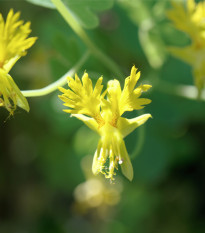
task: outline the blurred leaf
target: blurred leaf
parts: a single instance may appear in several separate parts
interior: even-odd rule
[[[154,35],[153,31],[151,34],[151,30],[147,31],[148,30],[144,30],[144,24],[140,26],[139,31],[139,37],[141,44],[142,47],[151,67],[156,68],[160,68],[163,64],[165,60],[165,56],[166,57],[164,45],[162,40],[157,32]]]
[[[73,14],[82,26],[89,29],[97,27],[99,24],[99,22],[98,17],[97,17],[95,12],[107,10],[111,8],[113,6],[114,0],[89,0],[63,0],[64,3],[68,6],[69,10],[71,10]]]
[[[84,27],[89,29],[97,27],[99,24],[99,20],[95,12],[103,11],[112,8],[114,1],[114,0],[87,0],[62,0],[62,1],[69,9],[79,23]],[[49,0],[27,0],[27,1],[32,3],[38,5],[49,8],[55,8],[54,4]]]
[[[43,7],[52,8],[50,9],[55,9],[55,7],[51,1],[49,0],[25,0],[36,5],[38,5]]]
[[[166,55],[164,43],[161,37],[160,32],[158,25],[158,21],[157,16],[154,15],[155,4],[152,8],[150,5],[154,1],[144,1],[140,0],[136,1],[130,1],[126,0],[124,1],[119,1],[121,7],[126,10],[128,15],[130,19],[135,25],[139,27],[138,33],[141,46],[146,56],[148,61],[151,66],[152,67],[157,69],[161,67],[165,61]],[[165,10],[165,4],[161,5],[160,4],[161,11]],[[159,10],[159,6],[157,6],[157,10]],[[138,12],[138,14],[135,13]]]

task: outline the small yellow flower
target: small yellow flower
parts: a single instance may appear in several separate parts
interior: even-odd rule
[[[188,34],[192,40],[195,44],[196,47],[200,47],[205,45],[205,2],[199,2],[197,5],[194,0],[187,0],[186,3],[187,1],[186,7],[182,2],[178,3],[174,2],[172,3],[173,7],[173,9],[169,10],[167,13],[168,18],[173,21],[174,24],[176,28]]]
[[[192,0],[187,0],[187,5],[185,6],[181,3],[173,3],[173,9],[169,10],[167,13],[168,18],[172,20],[176,28],[188,34],[191,40],[191,45],[184,47],[185,48],[170,47],[169,50],[172,54],[187,63],[192,67],[195,84],[198,90],[200,96],[201,91],[205,84],[205,67],[204,69],[205,61],[205,57],[204,53],[205,49],[205,2],[200,2],[197,4]]]
[[[107,89],[101,94],[103,88],[102,81],[102,76],[98,79],[93,90],[92,82],[87,73],[84,74],[81,81],[76,74],[74,79],[69,76],[68,81],[69,90],[59,87],[59,89],[63,94],[59,98],[65,102],[64,105],[70,108],[63,111],[70,113],[77,118],[85,123],[90,128],[95,131],[101,136],[93,160],[92,170],[95,175],[99,173],[104,174],[106,178],[114,179],[115,169],[118,169],[118,163],[121,167],[122,172],[129,180],[133,180],[133,169],[125,145],[123,138],[130,134],[133,130],[147,121],[151,116],[150,114],[145,114],[132,119],[127,119],[121,116],[124,112],[136,110],[144,108],[144,105],[149,104],[151,100],[144,98],[140,98],[141,94],[151,88],[151,85],[141,85],[135,88],[137,82],[140,77],[140,72],[136,73],[137,69],[133,66],[131,70],[131,74],[125,80],[123,91],[118,80],[110,80],[108,83]],[[105,94],[108,97],[105,99]]]
[[[169,50],[172,54],[187,63],[192,67],[193,71],[193,75],[195,80],[195,84],[198,89],[199,97],[202,89],[203,89],[205,82],[205,67],[204,69],[205,61],[205,20],[205,1],[201,2],[197,4],[192,0],[187,0],[186,6],[181,3],[173,3],[173,9],[169,10],[167,13],[168,18],[172,20],[176,28],[188,34],[191,40],[191,45],[181,48],[174,47],[170,47]]]
[[[0,13],[0,107],[5,107],[12,115],[15,110],[17,105],[18,106],[29,112],[29,106],[27,101],[25,97],[24,97],[12,78],[8,73],[13,66],[20,57],[26,55],[26,50],[32,46],[35,42],[37,38],[35,37],[27,38],[31,31],[30,26],[30,22],[25,23],[21,20],[19,20],[20,12],[14,13],[12,9],[8,13],[6,21],[5,21]]]
[[[11,9],[8,14],[5,23],[1,13],[0,15],[0,67],[8,72],[9,72],[12,67],[20,57],[26,55],[26,50],[32,46],[35,42],[37,38],[35,37],[27,38],[31,31],[30,26],[30,22],[25,23],[21,20],[19,20],[20,15],[20,11],[14,14],[13,10]]]

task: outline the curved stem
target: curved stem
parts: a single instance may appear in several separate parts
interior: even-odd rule
[[[87,34],[80,25],[75,19],[72,14],[69,10],[64,4],[61,0],[51,0],[56,7],[56,8],[65,20],[70,26],[73,30],[81,39],[89,49],[92,53],[95,56],[101,61],[102,61],[104,65],[114,72],[119,78],[123,80],[122,73],[118,65],[111,59],[98,48],[90,39]]]
[[[34,97],[43,96],[48,94],[58,89],[59,86],[64,86],[67,82],[67,77],[69,76],[73,76],[77,70],[78,69],[82,66],[82,64],[86,61],[90,54],[88,51],[84,54],[84,55],[74,67],[72,68],[65,74],[59,79],[55,82],[54,82],[47,86],[43,88],[34,90],[29,90],[21,91],[22,94],[26,97]]]

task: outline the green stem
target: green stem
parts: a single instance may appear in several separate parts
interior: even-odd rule
[[[70,13],[69,8],[67,8],[61,0],[51,0],[56,7],[56,8],[65,20],[70,26],[73,30],[81,39],[89,49],[94,56],[96,57],[118,77],[123,80],[122,73],[118,65],[111,59],[98,48],[90,39],[87,34],[80,25],[75,19],[71,12]]]
[[[83,65],[89,56],[91,54],[87,51],[84,55],[74,67],[70,69],[70,70],[59,79],[55,82],[54,82],[47,86],[43,88],[35,90],[29,90],[21,91],[24,96],[27,97],[34,97],[43,96],[49,94],[54,91],[58,89],[59,86],[64,86],[67,82],[67,77],[69,76],[73,76],[78,69]]]

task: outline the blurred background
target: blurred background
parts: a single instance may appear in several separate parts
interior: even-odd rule
[[[58,91],[43,97],[28,98],[31,110],[27,113],[18,108],[14,115],[10,117],[5,109],[0,108],[0,233],[7,233],[92,233],[96,232],[105,233],[205,233],[205,227],[205,122],[205,102],[196,100],[189,100],[172,94],[173,89],[162,85],[163,81],[175,85],[182,84],[193,85],[193,79],[191,69],[188,65],[173,57],[168,53],[166,48],[171,45],[182,46],[189,44],[189,37],[175,29],[166,17],[166,10],[171,7],[169,1],[138,0],[134,1],[120,1],[115,1],[112,8],[98,14],[100,22],[98,27],[88,31],[90,38],[109,56],[120,66],[124,77],[128,76],[132,65],[136,65],[141,72],[141,83],[148,83],[153,85],[152,91],[143,95],[152,100],[151,104],[144,109],[144,113],[151,113],[153,117],[143,127],[145,136],[143,148],[137,158],[133,154],[139,139],[139,128],[125,139],[129,154],[133,155],[134,178],[131,183],[123,177],[119,171],[113,185],[101,175],[95,177],[91,173],[92,158],[97,145],[98,137],[81,122],[62,111],[63,106],[58,97]],[[21,90],[35,89],[43,87],[58,79],[74,65],[82,57],[86,50],[85,46],[64,21],[57,11],[16,0],[18,1],[0,1],[0,11],[5,18],[10,8],[21,12],[21,19],[31,21],[32,35],[38,37],[37,41],[25,57],[21,58],[11,71],[11,75]],[[91,56],[78,71],[80,77],[86,69],[93,81],[103,74],[105,86],[108,79],[117,78],[100,61]],[[132,118],[141,112],[133,112]]]

